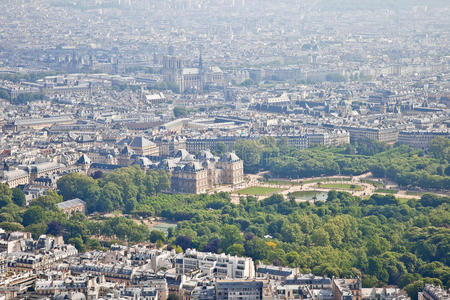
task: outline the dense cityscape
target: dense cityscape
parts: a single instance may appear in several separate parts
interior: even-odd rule
[[[1,0],[0,11],[0,300],[18,299],[123,300],[303,299],[307,300],[450,300],[450,4],[443,0],[276,0]]]

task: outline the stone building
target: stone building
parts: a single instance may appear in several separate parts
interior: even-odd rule
[[[359,127],[351,126],[344,126],[341,128],[347,130],[350,134],[350,140],[352,141],[364,139],[370,139],[388,143],[393,143],[397,142],[398,138],[398,130],[395,128],[373,128],[358,126]]]
[[[202,91],[206,86],[223,87],[225,83],[224,73],[218,66],[204,67],[202,58],[200,54],[198,66],[188,68],[184,66],[183,60],[177,57],[169,56],[165,56],[163,59],[163,70],[162,68],[163,75],[166,81],[174,84],[178,87],[180,92],[184,92],[188,90],[193,91]]]
[[[137,136],[132,139],[132,140],[129,146],[133,149],[136,154],[142,156],[159,156],[159,149],[157,145],[156,144],[141,136]]]
[[[238,281],[234,280],[221,280],[216,282],[216,299],[219,300],[237,299],[258,300],[263,299],[263,289],[264,283],[263,281],[247,280]]]
[[[194,249],[187,249],[185,253],[176,255],[175,263],[176,273],[183,275],[187,274],[195,270],[200,270],[202,274],[206,274],[208,276],[213,276],[217,278],[246,279],[252,279],[255,277],[254,270],[254,263],[252,258],[246,257],[231,256],[231,255],[200,252]]]
[[[175,154],[175,152],[179,149],[186,149],[186,138],[179,136],[170,136],[168,137],[159,137],[154,140],[154,142],[158,145],[159,149],[159,156],[162,157],[168,157]]]
[[[446,300],[450,299],[450,295],[449,290],[444,289],[439,286],[435,286],[430,284],[426,284],[423,290],[423,291],[418,293],[418,300]]]
[[[450,132],[444,131],[400,131],[398,138],[398,142],[402,144],[406,144],[416,149],[426,150],[430,147],[430,142],[437,137],[450,138]]]
[[[29,183],[30,179],[29,173],[23,170],[18,169],[16,170],[1,170],[0,173],[0,182],[6,184],[11,188],[17,187],[19,185],[25,185]]]
[[[171,179],[171,183],[172,191],[180,193],[187,193],[194,194],[205,193],[209,186],[208,183],[208,173],[206,169],[198,162],[190,162],[182,167],[178,167],[173,171]]]
[[[243,166],[243,162],[235,153],[227,153],[221,157],[214,156],[210,151],[201,151],[195,156],[189,153],[185,150],[179,150],[176,154],[174,158],[163,160],[158,167],[172,173],[171,180],[171,187],[173,192],[180,193],[191,193],[196,194],[205,192],[216,185],[221,184],[231,184],[233,185],[242,183],[244,179]]]
[[[222,170],[222,175],[220,179],[220,183],[225,184],[233,184],[231,185],[242,183],[244,179],[243,166],[243,161],[234,153],[230,152],[221,157],[217,165],[218,168]]]
[[[86,212],[86,204],[83,200],[76,198],[74,199],[62,202],[57,204],[58,208],[62,210],[66,213],[70,215],[74,213],[75,212],[79,212],[85,214]]]
[[[332,288],[334,296],[334,300],[362,300],[361,283],[360,278],[341,279],[336,278],[332,280]]]

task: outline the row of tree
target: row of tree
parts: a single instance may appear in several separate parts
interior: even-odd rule
[[[393,147],[387,144],[367,139],[358,141],[350,145],[344,145],[337,147],[319,147],[308,149],[296,149],[287,145],[287,141],[283,139],[264,138],[260,140],[241,140],[236,143],[235,148],[236,153],[244,160],[244,168],[246,172],[252,173],[264,170],[269,170],[273,176],[285,178],[297,178],[340,175],[359,175],[370,171],[376,177],[389,179],[404,187],[419,187],[427,189],[448,189],[450,185],[450,141],[445,138],[437,138],[432,141],[427,155],[421,150],[415,150],[405,145],[397,145]]]
[[[96,179],[76,173],[72,173],[60,179],[57,183],[58,190],[65,200],[79,198],[85,201],[89,212],[109,212],[118,209],[122,210],[127,213],[132,212],[136,209],[139,203],[145,203],[150,197],[170,188],[170,179],[168,173],[161,171],[150,171],[146,172],[135,166],[132,167],[122,168],[106,174],[100,178]]]

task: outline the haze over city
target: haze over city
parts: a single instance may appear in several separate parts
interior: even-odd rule
[[[449,300],[450,140],[450,1],[444,0],[0,0],[0,299],[140,300],[287,299],[318,300]]]

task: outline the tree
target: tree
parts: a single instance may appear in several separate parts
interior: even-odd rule
[[[17,188],[13,188],[12,191],[12,201],[17,205],[23,207],[26,205],[26,198],[24,193],[21,189]]]
[[[246,256],[252,257],[255,260],[261,260],[266,258],[269,252],[269,248],[263,239],[261,239],[256,237],[246,242],[245,246],[245,252]]]
[[[161,240],[157,240],[156,244],[156,248],[160,249],[164,246],[164,242]]]
[[[311,237],[311,241],[317,246],[328,246],[330,242],[330,237],[328,233],[322,228],[317,229],[319,230],[314,231]]]
[[[103,172],[99,170],[95,171],[92,175],[92,178],[95,179],[99,179],[103,178]]]
[[[367,243],[368,254],[372,256],[381,254],[388,250],[390,246],[388,241],[382,237],[375,236],[375,237],[370,238]]]
[[[286,259],[288,263],[290,266],[294,266],[298,265],[298,261],[300,260],[300,255],[295,251],[291,251],[286,254]]]
[[[192,239],[190,237],[186,236],[178,236],[176,239],[175,243],[176,245],[181,247],[183,250],[184,252],[187,249],[192,247]]]
[[[36,239],[40,238],[38,237],[40,236],[46,232],[47,226],[44,222],[40,222],[42,223],[37,223],[26,226],[24,230],[31,233],[33,238]]]
[[[243,238],[239,229],[236,225],[225,225],[222,230],[222,235],[223,237],[221,241],[222,243],[222,247],[225,249],[229,249],[227,248],[234,244],[238,244],[243,242]]]
[[[362,287],[365,288],[369,288],[378,287],[380,284],[376,276],[370,275],[364,275],[362,278]]]
[[[39,206],[46,210],[50,210],[54,211],[57,210],[56,204],[61,202],[63,198],[54,191],[50,190],[51,191],[47,191],[47,193],[45,196],[41,196],[33,200],[30,204],[30,206]]]
[[[241,244],[234,244],[229,247],[228,247],[226,252],[231,255],[242,256],[244,255],[245,251],[245,249],[243,245]]]
[[[158,182],[155,190],[157,193],[162,191],[166,191],[170,189],[170,181],[169,174],[166,172],[160,170],[159,172],[158,170]]]
[[[160,241],[164,242],[166,238],[163,232],[162,231],[154,230],[150,232],[150,242],[154,243],[158,241]]]
[[[225,154],[226,150],[226,146],[224,142],[220,142],[218,143],[217,143],[215,151],[216,155],[221,156]]]
[[[409,284],[410,284],[420,279],[421,276],[418,274],[404,273],[406,274],[401,275],[398,281],[398,285],[402,288],[403,288]]]
[[[430,143],[428,151],[435,158],[440,160],[444,160],[450,161],[450,139],[443,137],[435,137]]]
[[[174,115],[176,118],[180,118],[185,117],[188,115],[188,112],[186,108],[181,106],[176,106],[173,110]]]
[[[38,206],[32,206],[26,210],[23,216],[23,225],[26,226],[38,223],[44,220],[45,216],[45,211],[42,207]]]
[[[55,236],[60,236],[62,233],[63,228],[62,227],[61,223],[57,221],[52,221],[47,225],[47,229],[46,233]]]
[[[12,192],[6,184],[0,184],[0,208],[6,206],[11,203],[12,199]]]
[[[85,246],[83,240],[79,237],[73,237],[75,238],[70,238],[68,241],[69,244],[71,244],[76,247],[76,249],[80,252],[84,252],[85,250]]]
[[[236,143],[234,148],[236,153],[244,162],[244,166],[245,172],[253,173],[258,171],[261,159],[262,151],[262,147],[258,142],[250,140],[238,140]]]
[[[87,248],[93,250],[97,249],[101,249],[102,248],[100,243],[99,240],[95,239],[89,238],[86,242],[85,244]]]
[[[8,232],[19,231],[24,231],[24,227],[20,224],[15,222],[11,222],[5,221],[0,223],[0,228]]]
[[[203,251],[207,252],[218,253],[221,247],[221,243],[220,239],[216,238],[213,238],[203,247]]]
[[[75,198],[79,198],[87,202],[91,201],[91,194],[92,190],[90,188],[95,185],[97,185],[96,181],[93,178],[76,173],[71,173],[58,180],[57,185],[59,191],[65,200],[69,200]]]
[[[450,203],[450,198],[448,197],[442,197],[432,194],[428,193],[422,195],[420,201],[419,199],[418,203],[425,207],[437,207],[442,204],[445,203]]]
[[[117,208],[122,207],[123,203],[122,196],[120,189],[114,182],[109,182],[101,188],[101,192],[102,196],[95,204],[92,209],[101,212],[108,212]]]
[[[0,213],[0,222],[14,222],[14,217],[9,214],[10,213],[4,212],[2,213]]]

